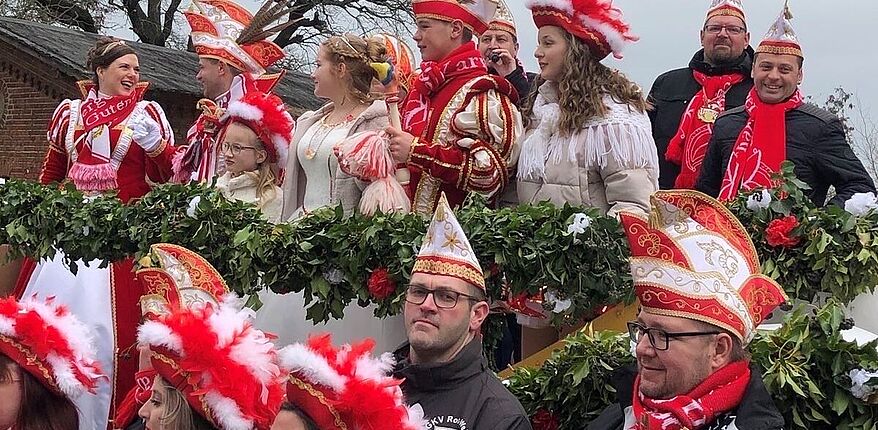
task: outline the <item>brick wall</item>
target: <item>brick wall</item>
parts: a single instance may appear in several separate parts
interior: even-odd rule
[[[48,121],[61,99],[48,95],[51,91],[43,89],[24,73],[15,70],[14,66],[7,64],[0,65],[0,176],[33,179],[38,177],[47,146],[45,135]]]

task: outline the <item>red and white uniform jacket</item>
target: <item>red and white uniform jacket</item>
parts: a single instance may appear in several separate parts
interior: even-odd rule
[[[150,192],[151,184],[165,182],[171,177],[171,162],[174,152],[174,134],[161,107],[155,102],[139,100],[130,115],[116,125],[107,128],[108,137],[99,128],[87,133],[83,126],[84,119],[81,108],[88,99],[102,97],[92,86],[91,82],[81,82],[80,87],[83,93],[84,100],[64,100],[56,109],[50,122],[47,134],[49,147],[39,179],[42,184],[72,180],[81,191],[100,191],[68,175],[75,163],[108,155],[107,165],[114,170],[116,188],[122,201],[126,202]],[[132,119],[145,114],[159,126],[160,142],[151,152],[145,151],[134,139],[129,123]],[[148,84],[142,83],[138,85],[139,97],[145,92]]]
[[[249,73],[242,73],[234,78],[229,90],[213,100],[207,99],[201,99],[197,106],[201,113],[196,121],[187,132],[187,146],[181,147],[173,159],[174,181],[184,183],[194,179],[200,182],[208,182],[225,173],[225,165],[222,148],[222,136],[225,128],[224,119],[224,114],[230,103],[239,100],[250,91],[258,91],[266,93],[270,93],[284,75],[284,71],[280,73],[254,76]]]
[[[413,89],[403,107],[403,128],[415,136],[407,165],[412,173],[408,191],[412,201],[412,211],[424,214],[433,214],[441,193],[445,193],[452,207],[458,207],[469,192],[480,193],[494,202],[509,182],[509,170],[516,161],[509,159],[518,151],[513,151],[522,133],[521,115],[515,106],[518,95],[509,82],[500,77],[489,75],[479,55],[473,44],[466,44],[450,55],[450,59],[474,62],[467,72],[452,72],[438,83],[438,88],[426,97]]]

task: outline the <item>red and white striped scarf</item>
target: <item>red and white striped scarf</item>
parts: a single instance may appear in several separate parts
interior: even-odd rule
[[[745,105],[749,117],[736,142],[723,180],[719,196],[720,201],[729,201],[736,197],[740,189],[750,190],[760,187],[774,187],[771,178],[773,173],[779,171],[781,165],[786,158],[786,128],[785,116],[788,111],[798,108],[804,101],[803,95],[798,90],[787,100],[781,103],[769,104],[761,102],[755,88],[749,92]]]

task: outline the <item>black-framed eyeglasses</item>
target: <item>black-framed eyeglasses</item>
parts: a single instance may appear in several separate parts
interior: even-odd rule
[[[418,286],[411,285],[407,287],[405,299],[407,302],[416,305],[420,305],[424,303],[428,295],[432,294],[434,302],[438,308],[445,309],[450,309],[456,306],[460,297],[476,302],[483,301],[483,299],[463,293],[447,289],[438,289],[432,290]]]
[[[710,25],[704,26],[704,31],[711,34],[720,34],[724,28],[729,35],[740,35],[746,32],[746,28],[738,26],[711,25]]]
[[[649,327],[643,325],[637,322],[627,322],[628,331],[630,337],[637,345],[640,341],[645,333],[646,334],[652,347],[657,350],[664,351],[668,349],[670,340],[675,338],[690,337],[713,335],[717,335],[723,333],[720,331],[691,332],[668,332],[662,329]]]
[[[255,151],[260,149],[255,147],[236,144],[222,143],[222,150],[225,152],[229,152],[235,155],[239,155],[241,151],[246,149]]]

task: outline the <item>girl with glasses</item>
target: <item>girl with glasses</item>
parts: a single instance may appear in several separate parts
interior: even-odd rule
[[[275,223],[280,221],[283,204],[283,193],[277,183],[279,169],[286,161],[290,141],[293,128],[293,120],[287,112],[281,99],[274,95],[257,92],[251,92],[239,101],[231,103],[227,111],[228,123],[222,139],[222,149],[227,171],[217,179],[216,185],[226,198],[253,203],[260,209],[268,220]]]

